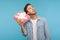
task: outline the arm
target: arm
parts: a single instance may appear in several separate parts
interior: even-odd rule
[[[18,19],[16,20],[19,25],[21,26],[21,30],[24,36],[28,35],[27,34],[24,24],[20,23],[20,21]]]
[[[23,24],[22,26],[21,24],[21,30],[24,36],[28,35],[27,34],[26,29]]]
[[[44,28],[45,32],[45,36],[46,40],[50,40],[50,37],[48,29],[47,21],[48,20],[44,19],[44,24],[45,24]]]

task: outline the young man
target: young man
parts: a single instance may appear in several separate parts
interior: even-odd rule
[[[24,6],[24,12],[25,10],[26,14],[30,15],[30,20],[29,20],[24,24],[20,23],[18,19],[17,20],[17,21],[21,27],[21,28],[23,35],[28,37],[27,40],[50,40],[50,36],[49,35],[47,23],[45,18],[38,17],[36,14],[36,12],[34,8],[31,4],[27,3],[29,4],[26,4],[25,8]]]

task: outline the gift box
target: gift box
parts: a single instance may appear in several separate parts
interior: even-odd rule
[[[24,12],[21,12],[17,13],[15,16],[14,14],[14,19],[17,20],[18,18],[19,22],[23,23],[27,22],[30,18],[30,16]]]

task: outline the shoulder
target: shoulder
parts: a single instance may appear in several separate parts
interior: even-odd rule
[[[44,17],[38,16],[38,20],[43,21],[44,22],[48,20]]]
[[[39,23],[44,24],[48,25],[47,24],[47,21],[45,17],[39,17]]]

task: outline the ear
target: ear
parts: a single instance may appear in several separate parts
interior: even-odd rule
[[[28,11],[27,14],[30,14]]]

